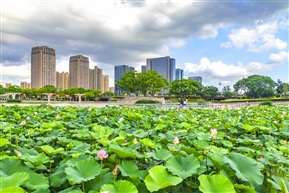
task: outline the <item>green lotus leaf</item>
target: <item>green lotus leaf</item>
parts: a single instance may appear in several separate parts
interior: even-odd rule
[[[190,155],[186,157],[176,156],[172,157],[168,160],[166,164],[166,168],[173,174],[184,179],[188,177],[197,172],[199,167],[200,167],[200,163],[198,159],[192,155]]]
[[[0,161],[0,176],[9,176],[15,173],[20,172],[25,172],[29,171],[29,168],[22,163],[21,160],[17,159],[14,159],[6,158],[1,160]]]
[[[178,177],[172,175],[167,171],[165,166],[155,166],[149,170],[149,174],[145,179],[145,183],[147,187],[148,190],[152,192],[165,188],[171,186],[175,186],[181,182],[182,182],[182,179]]]
[[[130,182],[125,180],[120,180],[118,181],[114,184],[104,184],[101,188],[100,192],[110,191],[108,192],[112,193],[138,193],[138,191],[136,187]]]
[[[81,182],[90,180],[94,178],[95,178],[95,176],[99,175],[101,171],[101,166],[96,161],[89,159],[87,160],[83,160],[76,162],[74,167],[69,167],[65,169],[65,173],[67,174],[67,178],[70,184],[74,185],[75,184],[81,183]]]
[[[45,189],[38,189],[32,192],[33,193],[51,193],[49,189],[47,188]]]
[[[49,157],[48,157],[43,153],[41,153],[37,155],[30,155],[27,153],[26,153],[20,157],[22,158],[34,165],[36,167],[41,165],[50,161]]]
[[[281,182],[282,180],[284,184],[287,189],[289,190],[289,181],[284,178],[273,175],[273,177],[272,175],[273,180],[268,179],[268,183],[269,181],[273,186],[275,189],[280,190],[281,190]]]
[[[60,193],[83,193],[80,188],[76,186],[72,186],[72,187],[65,189],[59,192]]]
[[[68,165],[65,164],[61,165],[61,166],[57,168],[55,172],[49,176],[49,181],[51,186],[54,187],[59,187],[67,180],[66,176],[65,169],[67,166]]]
[[[194,139],[193,144],[196,148],[196,149],[200,150],[204,150],[209,148],[209,144],[207,142],[200,140],[195,140]]]
[[[111,153],[115,153],[118,157],[123,158],[136,158],[136,156],[133,151],[133,150],[130,149],[126,147],[121,147],[118,145],[113,144],[109,146],[109,152]]]
[[[121,171],[122,176],[127,176],[131,178],[138,178],[139,174],[139,170],[137,166],[134,162],[130,161],[123,160],[118,166],[120,171]]]
[[[46,146],[41,146],[41,149],[47,154],[51,156],[52,155],[56,155],[56,154],[61,152],[64,151],[64,148],[59,148],[55,150],[54,148],[48,145],[44,145]]]
[[[157,160],[164,161],[168,160],[172,155],[172,154],[169,150],[165,149],[157,149],[159,150],[155,150],[154,152],[147,153],[146,156],[151,157],[152,157]]]
[[[256,193],[256,192],[252,187],[246,186],[242,184],[235,184],[234,187],[237,193]]]
[[[102,185],[107,184],[113,184],[115,179],[115,177],[110,171],[108,168],[104,168],[106,169],[102,169],[101,174],[97,176],[93,179],[86,182],[85,183],[85,190],[98,190],[100,189]]]
[[[28,184],[24,185],[29,189],[32,190],[45,189],[49,187],[49,183],[48,178],[43,175],[44,174],[39,174],[32,172],[30,172],[29,175],[29,179]]]
[[[4,138],[0,138],[0,147],[5,146],[9,141],[9,140]]]
[[[24,193],[25,192],[24,189],[23,189],[20,187],[15,186],[11,186],[9,187],[8,187],[2,190],[0,190],[0,193]]]
[[[149,147],[153,149],[154,149],[156,144],[152,142],[149,138],[146,138],[138,140],[144,145],[144,146]]]
[[[28,182],[29,178],[29,174],[26,172],[18,172],[16,173],[15,173],[9,176],[0,176],[0,188],[1,190],[11,186],[19,186],[24,184]]]
[[[256,161],[251,158],[250,158],[238,153],[233,152],[228,156],[224,156],[224,159],[226,163],[230,163],[229,164],[234,171],[235,169],[236,175],[237,177],[244,181],[246,181],[253,185],[257,184],[260,185],[263,183],[263,179],[264,177],[261,173],[256,162]]]
[[[199,190],[204,193],[235,193],[235,190],[233,185],[225,176],[219,175],[202,175],[198,177],[198,178],[200,182]]]

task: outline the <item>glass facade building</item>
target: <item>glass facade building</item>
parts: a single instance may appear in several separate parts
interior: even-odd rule
[[[121,77],[123,73],[124,73],[131,70],[135,70],[134,67],[132,67],[125,65],[117,65],[119,66],[115,66],[114,69],[114,79],[115,83],[119,80],[120,80]],[[120,88],[115,84],[114,90],[116,95],[118,95],[122,92],[124,91],[124,90]]]
[[[175,80],[175,59],[168,56],[164,57],[156,58],[151,58],[147,59],[147,63],[146,68],[148,70],[155,70],[161,75],[165,78],[168,80],[166,81],[173,82],[171,81]]]
[[[189,79],[192,79],[197,81],[202,84],[202,77],[198,76],[192,76],[194,77],[189,77]]]
[[[181,69],[176,69],[175,80],[180,80],[184,78],[184,71]]]

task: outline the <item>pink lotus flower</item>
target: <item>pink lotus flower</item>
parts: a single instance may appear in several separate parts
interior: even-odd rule
[[[120,123],[124,121],[124,118],[120,118],[118,122]]]
[[[110,191],[103,191],[105,192],[100,192],[103,193],[110,193]]]
[[[116,165],[112,172],[113,175],[116,175],[118,170],[118,165]]]
[[[25,125],[26,124],[26,120],[24,120],[19,124],[21,125]]]
[[[97,155],[100,159],[101,160],[106,159],[108,157],[108,153],[107,155],[105,150],[100,150],[97,154]]]
[[[175,137],[173,143],[174,141],[175,146],[177,144],[179,144],[179,140],[178,137]]]
[[[211,136],[212,138],[216,138],[217,133],[217,129],[215,128],[210,130],[211,132]]]
[[[39,113],[35,112],[34,111],[34,115],[37,115]]]
[[[60,115],[56,115],[55,119],[56,117],[56,119],[60,119]]]

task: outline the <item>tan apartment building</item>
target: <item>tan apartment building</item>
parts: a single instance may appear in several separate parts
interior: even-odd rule
[[[102,75],[102,91],[101,89],[102,93],[104,93],[109,91],[109,79],[108,75]]]
[[[20,86],[22,89],[31,88],[31,84],[26,82],[21,81],[20,84]]]
[[[56,88],[59,90],[65,90],[69,88],[69,73],[67,72],[56,72]]]
[[[75,56],[71,56],[69,62],[69,88],[77,88],[81,87],[87,89],[89,89],[89,58],[81,55],[77,55]]]
[[[54,49],[46,46],[41,46],[37,47],[33,47],[31,53],[31,88],[40,88],[45,86],[46,85],[51,85],[56,86],[55,79],[56,81],[56,54]]]

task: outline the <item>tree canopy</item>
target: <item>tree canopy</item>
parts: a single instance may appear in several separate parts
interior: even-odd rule
[[[176,80],[172,81],[171,86],[169,90],[170,94],[173,94],[177,96],[177,97],[186,98],[191,95],[195,95],[199,93],[201,91],[202,85],[198,81],[191,79],[182,79],[180,80]]]
[[[157,71],[152,70],[148,70],[143,72],[129,71],[125,72],[121,77],[116,83],[117,86],[123,89],[127,92],[130,93],[135,93],[137,97],[139,94],[143,94],[145,96],[149,95],[153,96],[163,88],[166,88],[168,84],[167,80],[157,73]]]
[[[245,95],[250,98],[267,97],[275,96],[274,95],[274,88],[276,84],[271,78],[267,76],[255,75],[251,75],[236,82],[233,86],[236,91],[239,91],[244,92]]]

